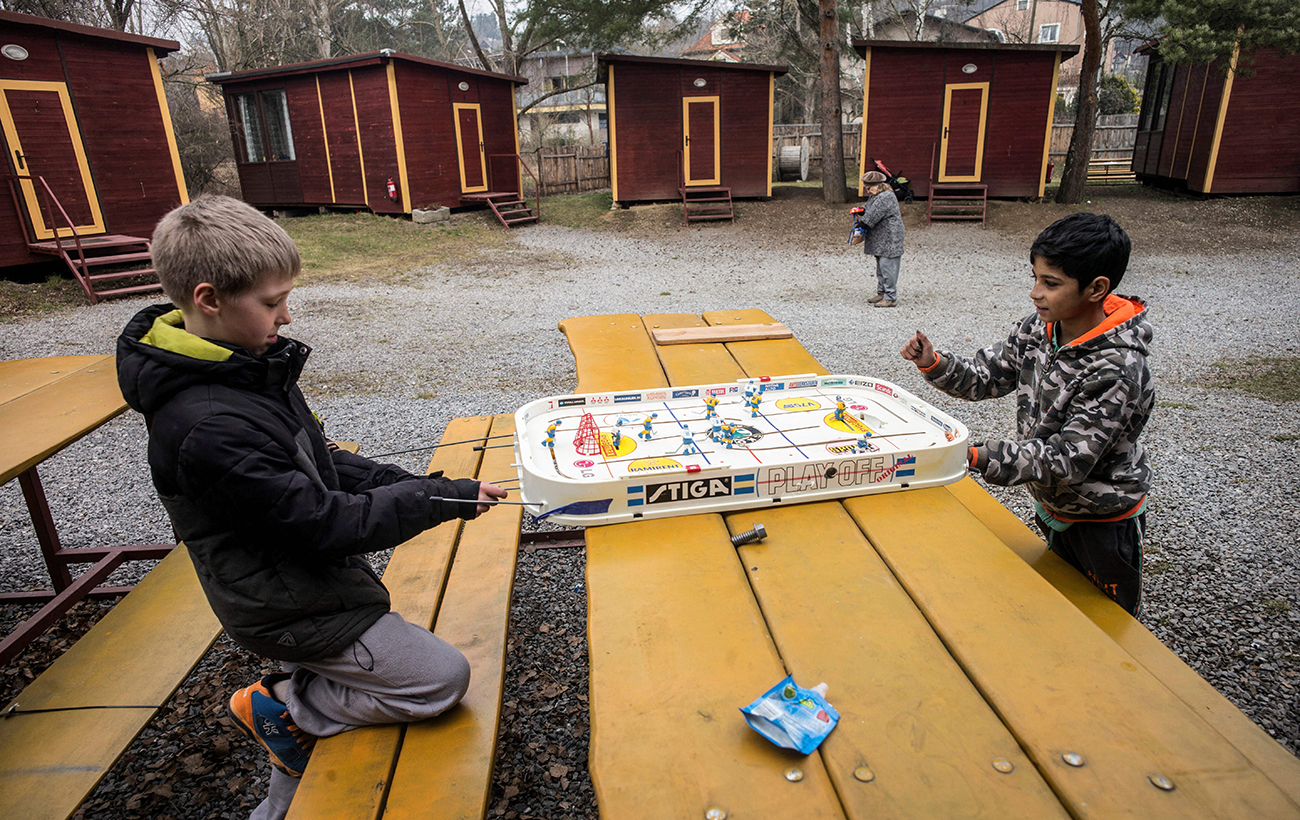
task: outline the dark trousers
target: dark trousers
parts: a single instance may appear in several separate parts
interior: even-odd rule
[[[1141,598],[1142,537],[1146,529],[1146,514],[1115,522],[1078,522],[1059,532],[1048,527],[1039,517],[1035,520],[1045,536],[1050,550],[1060,556],[1086,577],[1105,594],[1134,616],[1138,614]]]

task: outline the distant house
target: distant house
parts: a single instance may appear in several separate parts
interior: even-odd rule
[[[1079,46],[1078,55],[1061,63],[1061,85],[1075,87],[1082,62],[1082,53],[1085,43],[1085,32],[1081,11],[1081,0],[978,0],[973,7],[977,11],[964,19],[967,25],[995,31],[1008,43],[1033,44],[1075,44]],[[1113,44],[1110,44],[1104,64],[1108,63]]]
[[[1001,42],[998,33],[976,26],[963,23],[944,15],[930,13],[925,15],[919,29],[917,23],[918,17],[914,9],[906,8],[881,14],[874,23],[872,30],[872,40],[904,40],[942,42]]]
[[[596,54],[590,50],[573,50],[538,52],[530,55],[520,63],[518,71],[530,82],[517,93],[518,121],[521,140],[533,146],[558,142],[599,144],[608,140],[608,129],[605,91],[602,85],[574,88],[596,79]]]
[[[681,51],[681,58],[736,63],[743,62],[744,54],[747,43],[743,40],[732,36],[728,30],[738,22],[743,23],[749,20],[749,12],[742,10],[736,17],[725,16],[714,22],[706,33],[695,42]]]

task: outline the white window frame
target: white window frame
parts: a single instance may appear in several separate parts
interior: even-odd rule
[[[1040,24],[1038,43],[1055,43],[1059,42],[1060,30],[1060,23]],[[1050,39],[1047,35],[1050,29]]]
[[[1016,11],[1023,11],[1028,10],[1029,6],[1029,0],[1016,0]]]

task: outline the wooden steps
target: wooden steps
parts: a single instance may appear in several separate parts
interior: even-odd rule
[[[481,192],[461,195],[461,203],[486,203],[503,226],[509,228],[529,223],[540,222],[540,210],[534,211],[519,192]]]
[[[688,227],[693,222],[726,220],[734,222],[734,207],[729,187],[708,186],[704,187],[679,187],[682,198],[685,223]]]
[[[104,235],[92,237],[83,237],[28,243],[29,249],[35,253],[60,257],[82,286],[92,305],[105,298],[162,290],[154,269],[150,265],[150,242],[147,238],[125,235]],[[121,287],[100,288],[101,284],[135,278],[145,279],[143,283]],[[93,271],[108,266],[121,266],[119,270],[100,272]]]
[[[986,221],[987,205],[987,186],[979,183],[931,183],[927,211],[927,224],[940,220],[979,220],[983,225]]]

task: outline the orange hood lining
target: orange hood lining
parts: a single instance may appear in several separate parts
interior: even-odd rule
[[[1135,300],[1112,293],[1107,296],[1103,303],[1103,309],[1107,317],[1091,330],[1070,342],[1066,346],[1072,346],[1080,344],[1101,335],[1131,319],[1146,309],[1145,305]],[[1051,340],[1054,330],[1054,323],[1048,323],[1046,329],[1047,336]]]

